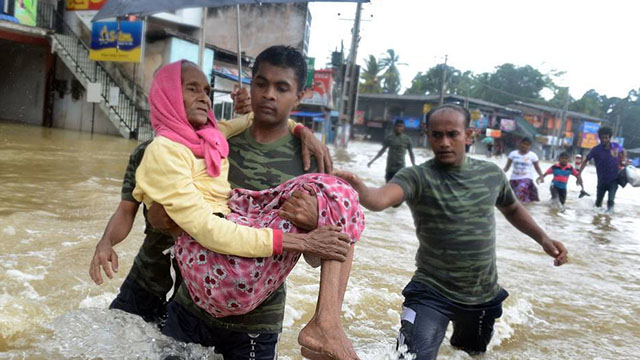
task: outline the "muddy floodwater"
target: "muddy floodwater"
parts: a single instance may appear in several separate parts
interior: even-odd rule
[[[143,237],[143,219],[140,213],[129,237],[115,249],[120,257],[120,271],[115,278],[98,287],[89,278],[88,269],[94,248],[119,200],[121,182],[130,151],[136,146],[135,142],[113,137],[5,123],[0,123],[0,358],[21,359],[131,359],[160,359],[167,355],[180,353],[194,359],[207,358],[200,346],[179,344],[161,335],[155,328],[132,316],[106,309],[126,275]],[[591,165],[585,171],[584,180],[591,197],[578,198],[578,189],[571,179],[566,212],[550,207],[548,183],[539,187],[542,202],[526,206],[540,225],[553,237],[564,242],[569,250],[570,263],[557,269],[535,242],[515,230],[498,214],[497,245],[499,281],[511,294],[504,304],[504,316],[497,321],[495,334],[487,353],[477,359],[639,359],[640,348],[640,188],[627,187],[618,191],[615,215],[608,216],[593,209],[596,179],[595,170]],[[378,213],[366,212],[366,229],[356,249],[356,256],[343,310],[343,325],[362,359],[393,359],[402,301],[401,291],[412,275],[417,242],[409,209],[403,206]],[[300,262],[288,280],[288,299],[279,352],[280,359],[300,359],[297,334],[313,313],[318,287],[319,272]],[[352,142],[346,150],[332,150],[337,167],[357,172],[370,184],[383,184],[385,156],[368,168],[365,163],[379,150],[380,144]],[[472,359],[448,344],[449,333],[440,351],[440,359]],[[419,148],[416,153],[418,163],[427,160],[430,153]],[[503,166],[506,158],[490,159]]]

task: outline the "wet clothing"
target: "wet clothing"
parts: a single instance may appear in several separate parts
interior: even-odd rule
[[[569,164],[563,166],[558,162],[547,169],[544,175],[548,175],[553,174],[552,185],[559,189],[566,189],[567,185],[570,175],[577,176],[579,175],[578,171],[572,166]]]
[[[615,203],[615,196],[617,191],[618,185],[617,180],[609,183],[604,183],[598,182],[597,187],[597,192],[595,204],[596,207],[601,207],[604,197],[605,193],[608,193],[607,204],[607,209],[613,208]]]
[[[594,159],[599,184],[608,185],[609,183],[617,181],[620,161],[623,149],[621,145],[614,142],[610,142],[610,149],[606,149],[603,144],[599,144],[591,149],[586,158],[587,163],[590,159]]]
[[[251,258],[225,255],[208,251],[188,235],[184,235],[176,239],[175,254],[184,282],[194,303],[214,317],[222,317],[245,314],[253,310],[282,285],[302,254],[295,252],[287,252],[269,257]],[[305,232],[278,214],[281,205],[296,191],[305,191],[303,185],[309,185],[316,192],[318,216],[318,227],[333,225],[339,225],[354,243],[358,241],[364,228],[364,216],[359,204],[357,192],[344,180],[330,175],[315,173],[302,175],[276,187],[259,191],[234,189],[228,204],[232,211],[226,218],[238,224],[259,228],[267,227],[280,229],[284,232],[298,233]]]
[[[539,197],[537,188],[533,180],[528,178],[523,178],[525,179],[511,180],[509,181],[510,185],[518,200],[524,203],[535,202],[539,201]]]
[[[387,163],[386,168],[386,173],[396,172],[405,167],[405,161],[407,150],[412,149],[412,142],[410,137],[404,134],[398,135],[394,133],[385,137],[382,145],[388,147]]]
[[[276,186],[304,173],[301,155],[301,144],[300,140],[288,134],[275,142],[264,144],[257,142],[248,129],[241,134],[229,139],[230,148],[229,161],[230,165],[229,180],[232,188],[243,188],[253,190],[262,190]],[[283,283],[275,292],[252,311],[243,315],[231,316],[216,318],[197,306],[191,298],[185,284],[178,288],[175,300],[179,305],[198,318],[203,326],[225,329],[229,331],[252,333],[278,333],[282,331],[282,322],[284,317],[286,293],[286,288]],[[311,171],[317,171],[317,165],[314,159],[312,163]]]
[[[162,254],[163,250],[170,248],[174,242],[171,236],[154,230],[146,219],[146,208],[142,207],[145,218],[145,238],[134,260],[130,271],[120,289],[119,293],[109,308],[117,308],[142,317],[147,321],[156,322],[165,316],[166,306],[166,295],[172,287],[172,280],[170,274],[170,260],[168,256]],[[152,142],[150,140],[137,146],[131,154],[124,178],[121,193],[121,200],[137,202],[132,194],[136,184],[135,173],[143,157],[146,147]],[[175,282],[179,285],[182,280],[176,267],[177,278]]]
[[[145,321],[158,324],[161,327],[166,318],[167,302],[164,296],[159,296],[149,291],[141,286],[132,275],[130,272],[120,287],[119,293],[109,306],[109,309],[118,309],[142,317]]]
[[[502,303],[508,296],[508,291],[500,290],[498,294],[488,302],[476,305],[469,305],[453,302],[442,295],[426,284],[412,280],[402,292],[405,298],[401,320],[401,327],[396,345],[406,345],[410,354],[415,354],[417,360],[427,360],[436,359],[439,347],[444,339],[449,321],[453,321],[453,333],[450,340],[451,345],[472,355],[485,352],[493,334],[495,319],[502,316]]]
[[[232,331],[205,323],[199,318],[176,302],[171,302],[168,306],[168,318],[162,333],[184,343],[194,342],[207,347],[215,347],[214,352],[224,355],[224,359],[271,360],[276,359],[277,348],[279,333],[252,333]]]
[[[466,157],[462,166],[445,167],[433,159],[419,165],[406,168],[398,172],[391,182],[400,186],[404,193],[404,199],[412,212],[417,236],[420,242],[416,258],[417,269],[412,280],[428,285],[451,301],[471,305],[482,304],[495,298],[502,289],[497,282],[495,236],[495,207],[512,205],[516,200],[503,171],[493,163]]]
[[[567,189],[565,188],[559,188],[553,185],[550,186],[550,191],[552,198],[552,200],[558,199],[561,204],[564,205],[566,201],[567,195]]]
[[[530,151],[523,155],[517,149],[508,154],[508,159],[512,160],[512,171],[511,175],[510,180],[533,179],[534,177],[534,168],[533,164],[539,161],[538,156],[534,152]]]

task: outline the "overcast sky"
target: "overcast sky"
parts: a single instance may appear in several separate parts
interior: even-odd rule
[[[555,80],[558,85],[569,86],[572,97],[579,98],[592,87],[602,95],[625,97],[630,89],[640,89],[640,1],[632,0],[537,0],[533,1],[509,0],[371,0],[363,9],[360,46],[358,52],[358,63],[362,65],[364,58],[371,54],[380,57],[390,48],[394,49],[404,65],[399,66],[403,90],[409,86],[415,74],[444,61],[445,53],[449,58],[448,64],[462,70],[470,70],[475,73],[490,72],[498,65],[508,62],[521,66],[528,64],[543,72],[554,70],[566,71],[565,75]],[[356,3],[311,3],[312,24],[309,55],[316,58],[316,69],[329,62],[329,54],[344,40],[345,50],[348,54]]]

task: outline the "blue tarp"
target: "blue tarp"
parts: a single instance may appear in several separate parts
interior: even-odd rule
[[[306,112],[298,111],[300,112],[295,112],[291,113],[292,116],[309,117],[323,117],[324,115],[324,113],[320,112]]]
[[[215,69],[213,69],[212,72],[213,75],[231,80],[235,81],[236,83],[238,80],[238,76],[234,75],[234,74],[222,72]],[[251,78],[243,76],[242,81],[243,84],[251,85]]]

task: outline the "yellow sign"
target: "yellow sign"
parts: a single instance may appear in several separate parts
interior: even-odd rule
[[[423,107],[423,114],[427,114],[431,109],[431,105],[429,104],[424,104]]]
[[[482,118],[482,113],[478,110],[474,110],[470,112],[471,118],[473,120],[478,120]]]
[[[90,59],[96,61],[140,62],[142,47],[142,31],[143,25],[141,21],[122,21],[118,22],[94,22],[92,27]]]
[[[107,0],[66,0],[66,9],[71,11],[76,10],[98,10],[105,4]]]
[[[591,133],[584,133],[583,132],[582,137],[581,147],[589,149],[594,147],[594,146],[598,145],[598,138],[597,134]]]

